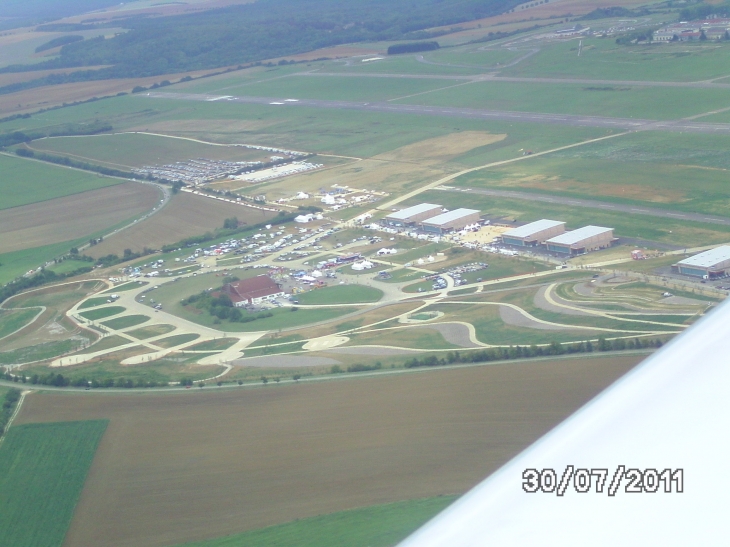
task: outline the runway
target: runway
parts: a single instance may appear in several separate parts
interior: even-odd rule
[[[451,107],[398,104],[379,102],[332,101],[312,99],[296,99],[246,96],[242,97],[218,95],[162,92],[148,92],[136,96],[158,99],[196,101],[224,101],[245,104],[274,105],[281,108],[304,107],[429,116],[438,116],[454,118],[479,119],[487,121],[551,124],[581,127],[591,127],[620,130],[639,131],[645,130],[730,135],[730,124],[720,123],[703,123],[687,119],[671,121],[661,121],[646,119],[539,113]]]

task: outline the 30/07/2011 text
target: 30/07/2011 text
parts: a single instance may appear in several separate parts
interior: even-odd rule
[[[619,465],[613,474],[609,487],[604,489],[609,472],[607,468],[594,468],[590,469],[582,468],[575,469],[573,465],[567,465],[559,481],[557,472],[551,468],[539,469],[525,469],[522,475],[522,490],[527,493],[554,493],[558,496],[563,496],[571,485],[576,493],[583,494],[591,492],[600,494],[605,492],[612,497],[619,491],[622,482],[625,478],[624,493],[682,493],[684,489],[683,478],[684,470],[680,468],[659,470],[654,468],[640,469]]]

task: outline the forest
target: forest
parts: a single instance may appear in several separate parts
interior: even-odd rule
[[[100,37],[68,44],[62,47],[58,58],[32,65],[5,67],[1,72],[11,72],[111,65],[107,68],[83,74],[82,79],[95,79],[141,77],[235,65],[301,53],[346,43],[391,40],[419,40],[432,38],[441,34],[425,30],[433,27],[454,25],[504,12],[519,4],[521,0],[409,0],[394,2],[387,0],[362,0],[353,3],[336,0],[260,0],[254,3],[212,10],[196,14],[154,18],[139,17],[117,20],[112,24],[129,30],[109,38]],[[102,27],[81,25],[91,30]]]

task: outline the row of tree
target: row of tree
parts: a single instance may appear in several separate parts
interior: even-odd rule
[[[140,378],[135,380],[122,377],[99,379],[93,378],[88,378],[84,376],[74,377],[65,376],[61,373],[33,374],[30,377],[23,373],[19,374],[13,374],[5,372],[3,376],[6,380],[24,384],[28,383],[32,385],[43,385],[59,387],[124,388],[130,389],[133,388],[142,388],[161,387],[169,385],[166,381],[147,380]]]
[[[529,346],[512,346],[508,348],[491,348],[482,350],[465,352],[454,351],[448,352],[441,359],[436,355],[431,355],[421,358],[413,358],[408,360],[403,364],[407,368],[442,366],[449,364],[485,362],[529,358],[547,356],[557,356],[567,354],[630,350],[636,349],[657,348],[663,345],[662,340],[645,338],[608,340],[604,337],[600,337],[596,342],[586,341],[564,344],[554,341],[546,346],[533,345]]]
[[[192,306],[197,309],[208,313],[219,321],[226,320],[233,323],[245,323],[274,316],[271,312],[262,312],[255,314],[241,312],[239,308],[235,307],[229,296],[224,293],[220,293],[217,297],[207,290],[190,296],[180,302],[184,306]]]
[[[12,388],[8,391],[3,399],[2,407],[0,411],[0,437],[4,434],[7,425],[13,413],[18,400],[20,399],[21,392],[17,389]]]

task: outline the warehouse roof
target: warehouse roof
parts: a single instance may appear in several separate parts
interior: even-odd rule
[[[502,234],[503,236],[514,237],[528,237],[538,232],[565,224],[565,222],[545,219],[542,219],[508,231]]]
[[[440,209],[441,205],[432,204],[428,203],[423,203],[389,214],[386,218],[398,220],[405,220],[415,215],[427,212],[431,210],[436,208]]]
[[[590,225],[592,226],[587,226],[571,231],[570,231],[547,240],[547,243],[566,245],[572,245],[580,242],[588,238],[594,237],[613,230],[613,228],[609,228]]]
[[[685,266],[711,267],[724,261],[730,260],[730,246],[721,246],[714,249],[709,250],[685,259],[677,263]]]
[[[463,208],[459,208],[439,215],[422,222],[432,225],[442,225],[472,214],[477,214],[481,211]]]

